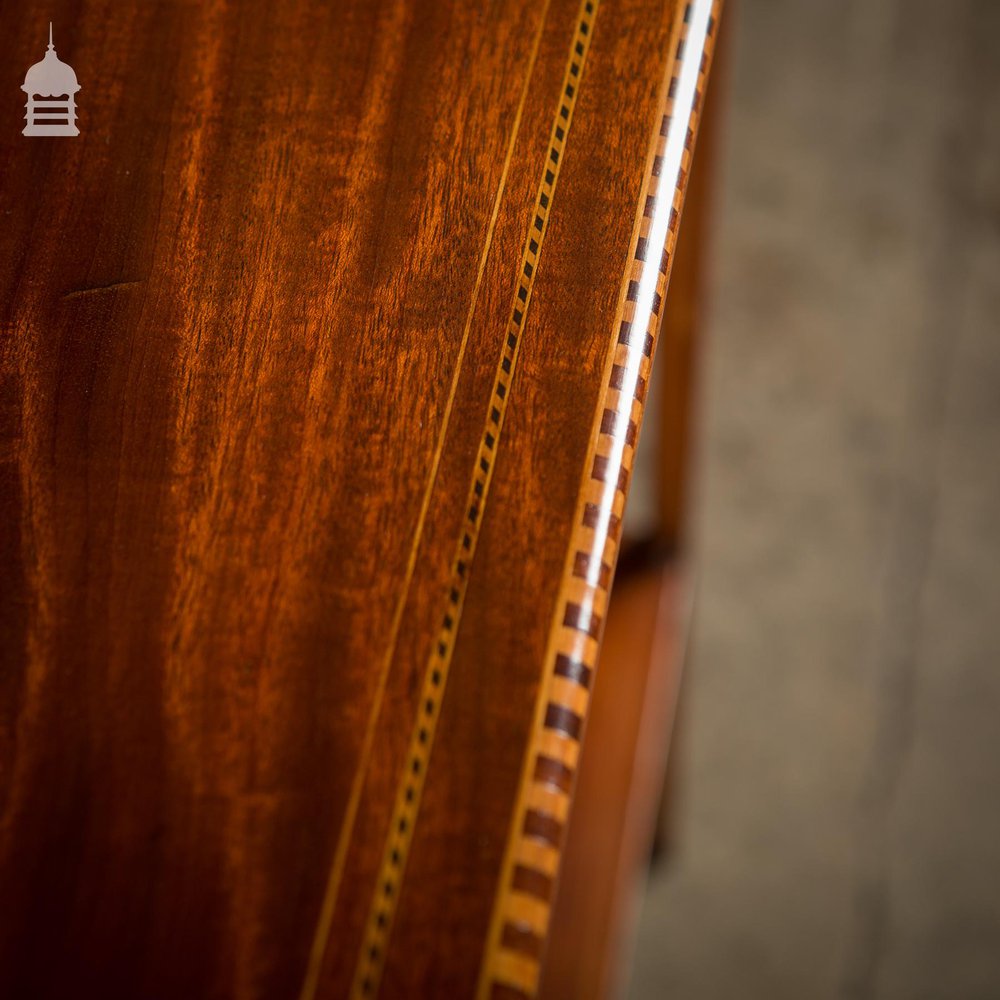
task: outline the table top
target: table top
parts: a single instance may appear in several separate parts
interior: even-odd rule
[[[104,997],[532,996],[537,984],[636,438],[718,13],[711,0],[501,0],[495,4],[293,0],[69,4],[53,3],[55,50],[77,75],[77,137],[24,136],[10,114],[0,140],[0,564],[0,885],[0,995],[65,996],[97,983]],[[9,13],[4,93],[13,93],[45,49],[48,20]]]

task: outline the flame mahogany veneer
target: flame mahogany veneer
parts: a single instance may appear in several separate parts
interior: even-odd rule
[[[718,16],[718,0],[501,0],[493,4],[375,0],[56,2],[43,12],[3,2],[9,94],[37,55],[49,17],[81,84],[77,138],[26,138],[8,121],[0,149],[0,996],[23,998],[531,997],[537,991],[633,456]]]

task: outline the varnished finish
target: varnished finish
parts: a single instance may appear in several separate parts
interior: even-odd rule
[[[572,789],[550,779],[552,764],[576,771],[591,694],[589,679],[595,669],[621,532],[621,522],[672,261],[699,116],[717,25],[718,5],[706,0],[686,5],[670,39],[671,59],[660,90],[660,126],[650,145],[637,215],[630,243],[630,262],[623,277],[613,327],[617,335],[606,357],[589,445],[584,462],[559,596],[551,626],[533,725],[501,871],[478,993],[481,999],[492,996],[534,996],[540,983],[541,956],[521,945],[525,932],[543,943],[547,937]]]
[[[536,840],[553,840],[547,872],[504,860],[523,848],[524,762],[549,720],[568,757],[548,778],[569,789],[587,701],[567,688],[537,717],[539,689],[552,693],[552,611],[574,604],[562,567],[580,551],[580,475],[596,467],[591,425],[609,406],[609,380],[643,342],[617,342],[632,262],[683,11],[679,4],[634,0],[467,5],[361,2],[79,4],[64,0],[39,11],[5,3],[0,15],[9,32],[5,93],[37,57],[49,17],[80,82],[78,139],[27,139],[14,127],[0,134],[0,510],[4,581],[0,594],[0,996],[295,997],[469,995],[495,978],[491,917],[515,890],[551,894],[558,862],[558,832],[542,810]],[[428,690],[435,690],[414,809],[401,810]],[[592,18],[569,125],[558,122],[583,16]],[[385,866],[398,867],[390,922],[370,956]],[[580,606],[574,620],[595,653],[600,624]],[[559,188],[543,189],[558,128]],[[600,469],[604,485],[620,485],[616,453]],[[390,823],[408,822],[399,866]],[[532,271],[523,311],[515,305],[528,262]],[[469,561],[458,559],[476,503]],[[542,196],[544,241],[530,249]],[[595,577],[609,587],[614,550]]]
[[[676,564],[646,566],[617,580],[611,599],[576,787],[561,865],[559,885],[538,993],[545,1000],[601,1000],[622,995],[641,881],[645,880],[676,703],[689,616],[690,590],[686,572]]]

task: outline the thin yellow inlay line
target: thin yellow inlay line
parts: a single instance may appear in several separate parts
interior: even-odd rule
[[[299,1000],[315,1000],[348,851],[374,740],[375,729],[397,644],[402,617],[410,589],[431,498],[436,481],[473,320],[518,134],[551,0],[544,0],[510,133],[504,161],[472,292],[444,412],[409,554],[400,596],[394,611],[386,653],[381,663],[374,699],[363,739],[359,763],[356,769],[327,884]]]
[[[495,465],[498,444],[504,420],[542,244],[548,225],[552,202],[589,46],[598,0],[583,0],[580,6],[535,201],[517,273],[512,304],[467,497],[467,511],[456,546],[446,606],[425,671],[417,715],[397,792],[355,971],[351,995],[358,998],[374,996],[379,985],[422,794],[467,587],[468,573],[473,559]]]

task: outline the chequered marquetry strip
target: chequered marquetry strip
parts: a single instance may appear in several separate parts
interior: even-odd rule
[[[490,486],[539,257],[545,233],[600,0],[583,0],[580,7],[537,195],[517,273],[517,283],[466,502],[463,524],[454,553],[444,610],[426,670],[417,715],[395,801],[394,808],[351,990],[354,997],[370,997],[376,993],[381,979],[388,942],[421,799],[437,723],[467,588],[469,569],[476,549],[482,516]],[[536,865],[525,878],[537,897],[551,895],[551,883],[542,882],[544,875]]]
[[[602,404],[593,430],[577,514],[545,664],[531,743],[527,754],[485,952],[478,992],[479,1000],[530,1000],[537,991],[573,785],[618,548],[621,522],[668,279],[721,0],[693,0],[685,5],[674,31],[668,77],[663,84],[663,115],[654,141],[615,324],[616,337],[607,362]]]

